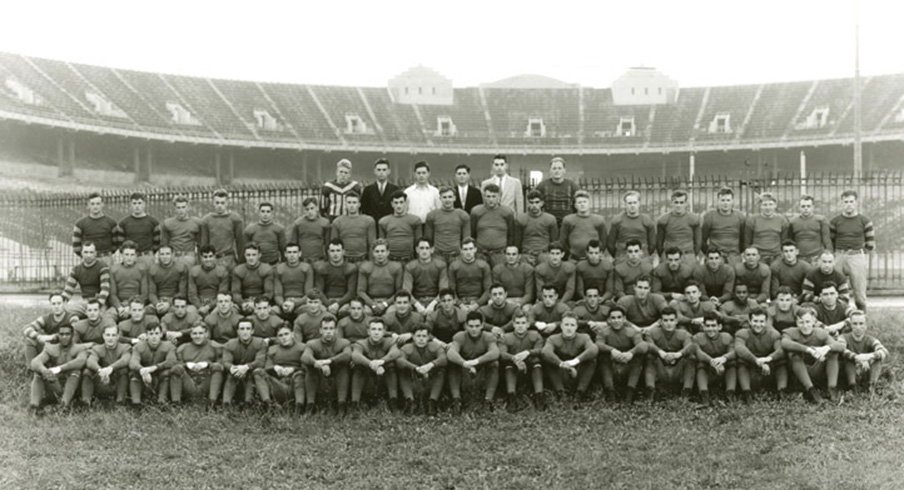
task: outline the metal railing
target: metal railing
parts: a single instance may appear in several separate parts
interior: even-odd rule
[[[622,197],[627,190],[640,191],[642,211],[656,217],[668,211],[670,193],[677,189],[689,190],[691,210],[698,213],[715,208],[717,190],[725,186],[735,192],[735,206],[746,213],[756,212],[760,193],[769,191],[777,198],[779,212],[791,216],[796,212],[799,199],[804,194],[813,196],[817,213],[830,217],[840,213],[841,193],[851,188],[859,192],[861,212],[871,218],[876,229],[877,251],[870,263],[870,289],[904,290],[904,173],[877,173],[856,180],[849,174],[811,175],[804,179],[792,175],[766,179],[737,179],[712,176],[689,180],[685,178],[632,178],[580,179],[578,185],[590,192],[593,210],[610,219],[622,209]],[[72,252],[71,241],[73,225],[85,212],[87,193],[60,193],[21,191],[0,196],[0,286],[7,290],[27,290],[60,287],[69,271],[79,260]],[[320,184],[292,181],[283,183],[227,186],[231,196],[230,206],[248,222],[256,220],[257,204],[266,201],[275,205],[275,221],[288,226],[300,215],[304,198],[320,196]],[[201,216],[212,210],[211,194],[215,187],[192,187],[140,188],[147,196],[147,212],[161,220],[172,215],[172,199],[178,195],[185,195],[190,201],[193,214]],[[103,190],[106,214],[118,220],[128,215],[130,189]],[[524,183],[529,182],[526,171],[521,177]]]

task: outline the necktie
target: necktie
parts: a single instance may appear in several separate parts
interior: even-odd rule
[[[498,184],[500,188],[500,193],[501,193],[503,186],[503,182],[504,176],[500,176],[498,179],[499,180]]]
[[[467,191],[467,187],[462,187],[464,188],[460,188],[460,197],[462,206],[463,208],[466,204]]]

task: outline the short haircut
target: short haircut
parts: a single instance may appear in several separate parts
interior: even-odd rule
[[[89,201],[98,198],[102,198],[101,194],[98,192],[90,192],[92,193],[88,194],[87,200]]]
[[[639,198],[640,197],[640,193],[638,191],[634,190],[630,190],[626,192],[625,192],[623,196],[623,201],[626,201],[628,197],[635,196]]]
[[[128,249],[138,252],[137,251],[138,246],[137,243],[131,240],[125,240],[120,247],[120,252],[122,252]]]
[[[307,197],[309,198],[305,198],[302,202],[302,207],[306,207],[312,204],[316,206],[319,204],[318,199],[314,197]]]
[[[391,199],[394,200],[400,198],[407,201],[407,194],[402,190],[397,190],[391,195]]]
[[[518,245],[514,244],[507,244],[504,250],[507,252],[509,248],[514,248],[516,253],[520,253],[520,249]]]
[[[412,328],[411,332],[412,334],[416,334],[420,331],[424,331],[429,335],[431,331],[429,326],[425,323],[421,322],[420,323],[416,323]]]
[[[142,306],[144,306],[145,302],[144,301],[140,296],[136,295],[131,297],[130,297],[128,301],[128,305],[131,307],[132,304],[138,304]]]
[[[328,313],[321,318],[320,325],[322,328],[324,324],[329,323],[336,323],[337,321],[336,317],[331,314]]]
[[[329,244],[330,246],[335,245],[342,247],[344,247],[344,244],[341,238],[335,237],[330,240]]]
[[[494,183],[488,183],[490,184],[485,185],[483,189],[484,191],[485,192],[500,193],[500,189],[498,185]]]
[[[260,252],[260,246],[255,242],[251,242],[244,245],[243,251],[254,250],[258,252]]]
[[[765,317],[769,315],[767,315],[767,311],[763,308],[758,306],[758,307],[753,308],[748,312],[748,316],[749,318],[753,318],[755,316],[763,316]]]
[[[454,194],[455,193],[455,189],[449,186],[443,185],[444,186],[440,186],[438,190],[440,195],[442,195],[450,192]]]
[[[574,199],[576,200],[579,198],[586,198],[589,200],[591,196],[589,192],[585,190],[577,190],[574,195]]]
[[[269,207],[272,211],[274,209],[274,205],[272,203],[268,202],[264,201],[266,202],[261,202],[258,206],[258,208],[259,210],[265,207]]]
[[[229,196],[228,192],[224,189],[221,188],[216,190],[213,193],[213,197],[216,198],[228,198]]]
[[[481,322],[482,324],[484,321],[484,315],[480,312],[476,310],[474,310],[467,313],[466,318],[466,322],[469,322],[473,320],[477,320]]]
[[[507,162],[507,156],[503,154],[495,154],[493,158],[493,160],[502,160]]]
[[[146,195],[144,193],[138,192],[134,192],[130,194],[130,201],[139,200],[143,201],[147,201]]]
[[[562,157],[555,156],[557,157],[553,157],[550,161],[550,168],[553,164],[557,163],[561,163],[564,168],[565,164],[565,159]]]
[[[379,158],[374,162],[373,167],[375,167],[379,165],[383,165],[390,166],[390,163],[388,159],[384,158]]]
[[[636,246],[642,249],[642,244],[640,240],[636,238],[632,238],[628,240],[627,240],[625,244],[625,248],[626,250],[632,246]]]
[[[383,318],[378,316],[375,316],[368,319],[368,328],[373,324],[379,324],[383,326],[385,329],[385,323]]]
[[[502,284],[497,282],[490,285],[489,291],[492,292],[494,289],[501,288],[505,291],[506,287]]]
[[[465,245],[470,244],[474,244],[476,248],[476,240],[472,237],[467,237],[463,239],[461,243],[462,247]]]
[[[530,191],[529,191],[527,195],[527,201],[538,199],[544,202],[545,198],[545,197],[543,193],[538,190],[534,189]]]
[[[339,160],[336,164],[337,169],[342,168],[349,169],[347,170],[352,170],[352,165],[351,161],[345,158]]]
[[[852,189],[849,189],[842,192],[841,197],[843,199],[846,197],[853,197],[856,199],[860,198],[859,197],[857,191]]]
[[[821,287],[818,293],[819,294],[821,295],[823,291],[830,288],[834,288],[837,293],[838,289],[838,285],[833,281],[827,281],[823,283],[822,283]]]
[[[676,309],[670,306],[665,306],[667,307],[662,308],[659,313],[661,318],[667,315],[672,315],[677,317],[677,313]]]
[[[718,313],[714,311],[710,310],[711,311],[705,311],[703,315],[703,321],[705,322],[709,320],[713,320],[717,322],[715,323],[721,324],[721,319]]]
[[[438,296],[440,299],[448,295],[452,295],[454,299],[455,294],[454,291],[450,288],[443,288],[438,292]]]
[[[694,280],[690,280],[685,283],[683,290],[686,291],[688,287],[694,286],[695,287],[700,291],[701,291],[702,293],[703,289],[702,285],[698,282]]]
[[[652,280],[650,276],[646,274],[644,274],[640,276],[635,280],[635,287],[638,283],[643,282],[647,282],[648,286],[652,284]]]
[[[684,190],[680,189],[672,192],[670,196],[670,201],[676,199],[674,198],[685,197],[685,199],[688,195],[688,192]]]
[[[86,306],[95,305],[97,305],[99,308],[101,305],[99,299],[95,298],[91,298],[86,301]]]
[[[345,199],[352,198],[359,199],[359,201],[361,197],[357,190],[350,190],[344,197]]]
[[[321,294],[319,290],[315,288],[309,289],[305,296],[308,300],[315,300],[320,301],[321,299]]]
[[[563,253],[566,251],[561,243],[556,241],[557,242],[552,242],[548,245],[547,249],[550,253],[555,250],[557,250]]]
[[[717,193],[717,196],[720,197],[724,195],[734,196],[734,193],[732,189],[727,187],[721,187]]]
[[[777,202],[777,200],[774,195],[770,192],[762,192],[764,193],[760,194],[759,199],[760,203],[762,203],[768,201]]]
[[[300,246],[298,243],[294,242],[290,242],[285,245],[284,250],[285,251],[292,247],[298,248],[300,252]]]
[[[256,305],[263,303],[270,305],[269,304],[270,302],[268,298],[264,296],[258,296],[253,299],[253,303]]]
[[[427,243],[428,246],[432,248],[434,244],[432,239],[426,236],[421,236],[417,241],[417,246],[418,246],[423,242]]]
[[[577,321],[577,315],[572,311],[568,311],[564,313],[563,312],[562,317],[561,317],[563,321],[566,319],[572,319],[576,321]]]
[[[512,322],[516,321],[514,320],[523,318],[526,319],[528,318],[526,313],[521,309],[517,308],[514,312],[512,316]]]
[[[812,308],[808,306],[804,306],[800,308],[799,308],[796,314],[796,318],[801,318],[806,315],[810,315],[814,317],[815,319],[817,316],[816,311]]]
[[[627,317],[626,312],[624,308],[620,306],[616,305],[611,308],[607,314],[607,318],[611,317],[612,313],[616,312],[620,312],[621,313],[623,317]]]
[[[601,249],[601,244],[599,240],[597,239],[591,239],[587,244],[586,249],[594,248],[598,248]]]
[[[814,202],[815,200],[813,196],[805,194],[805,195],[800,196],[799,201],[807,201]]]
[[[777,297],[783,294],[787,294],[793,296],[794,294],[792,289],[788,286],[779,286],[781,287],[777,288],[775,293]]]
[[[551,284],[545,284],[541,286],[541,294],[547,291],[552,291],[558,294],[558,292],[555,286]]]
[[[213,245],[207,244],[208,245],[204,245],[199,248],[199,255],[212,254],[216,255],[216,249]]]
[[[180,194],[173,198],[173,205],[175,205],[179,203],[188,203],[189,201],[187,197],[183,195]]]
[[[371,246],[371,250],[375,250],[378,246],[384,246],[388,248],[388,242],[386,239],[382,238],[378,238],[373,242]]]
[[[173,304],[177,301],[182,301],[188,304],[188,300],[186,296],[183,294],[177,294],[172,297],[171,301]]]
[[[87,247],[96,247],[96,243],[94,241],[90,240],[86,240],[82,242],[82,247],[83,249]]]
[[[463,169],[469,173],[471,172],[471,171],[470,167],[466,164],[458,164],[455,168],[456,174],[458,170],[462,170]]]
[[[395,295],[395,300],[397,300],[401,298],[405,298],[411,301],[412,297],[411,293],[408,291],[403,289],[403,290],[398,291]]]
[[[682,251],[677,247],[675,246],[671,246],[666,249],[664,253],[665,253],[666,258],[667,257],[671,255],[677,254],[681,255]]]
[[[419,161],[414,164],[414,171],[416,171],[421,168],[425,168],[428,172],[430,171],[430,167],[427,161]]]
[[[782,240],[781,247],[783,248],[787,246],[792,246],[796,248],[798,246],[797,245],[793,240],[787,239],[783,241]]]
[[[48,296],[48,301],[52,300],[54,296],[58,296],[62,297],[65,302],[65,297],[62,290],[53,290]]]

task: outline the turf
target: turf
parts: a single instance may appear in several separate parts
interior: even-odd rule
[[[871,399],[846,395],[839,404],[814,407],[797,398],[779,403],[760,398],[750,405],[703,407],[675,399],[657,405],[609,406],[600,399],[575,411],[570,404],[554,404],[548,412],[469,414],[456,419],[446,413],[436,418],[394,415],[378,408],[351,419],[337,420],[327,415],[301,418],[279,412],[274,415],[206,413],[197,407],[167,412],[151,408],[137,415],[119,408],[37,418],[27,414],[27,375],[20,359],[21,326],[39,313],[36,309],[12,308],[0,313],[0,466],[0,488],[126,488],[313,488],[330,487],[353,488],[699,488],[703,487],[830,488],[897,488],[904,474],[904,423],[901,356],[904,352],[904,312],[890,310],[878,311],[871,317],[871,331],[882,339],[893,356],[882,394]]]

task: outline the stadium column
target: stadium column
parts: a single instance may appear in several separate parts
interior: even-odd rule
[[[61,134],[57,140],[58,166],[58,176],[63,177],[72,176],[74,173],[75,149],[75,142],[73,137]]]
[[[800,178],[801,190],[800,188],[801,195],[807,194],[806,187],[807,172],[806,169],[806,155],[805,150],[801,149],[799,153],[799,162]]]
[[[231,148],[228,154],[228,165],[226,169],[223,168],[223,161],[222,148],[218,147],[215,151],[214,155],[214,159],[216,174],[216,179],[218,184],[230,184],[233,182],[235,174],[234,169],[234,153]]]

